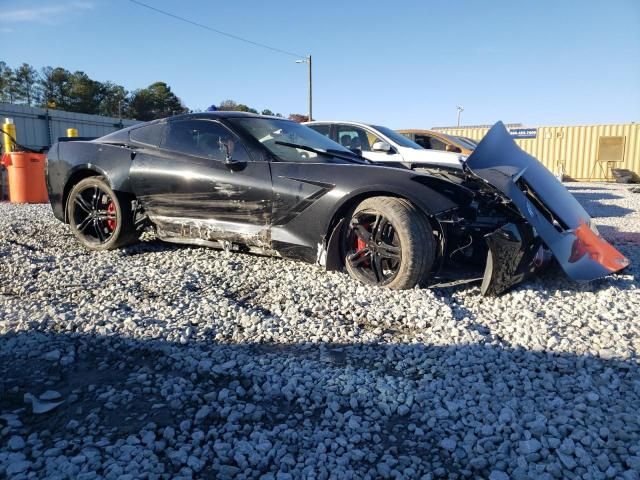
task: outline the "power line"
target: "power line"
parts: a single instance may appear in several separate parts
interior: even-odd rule
[[[190,24],[221,35],[237,40],[256,46],[261,47],[276,52],[299,58],[306,58],[306,55],[302,55],[273,47],[237,36],[191,20],[157,8],[136,0],[129,0],[130,2],[170,17]]]

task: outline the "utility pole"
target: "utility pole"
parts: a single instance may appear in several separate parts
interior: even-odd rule
[[[309,121],[313,121],[312,112],[312,58],[310,54],[308,57],[308,113]]]
[[[296,60],[296,63],[308,63],[308,121],[312,121],[313,117],[312,116],[312,56],[310,55],[304,59]]]
[[[460,126],[460,122],[461,112],[464,111],[464,107],[460,105],[458,105],[457,107],[456,105],[457,113],[457,124],[458,128]]]

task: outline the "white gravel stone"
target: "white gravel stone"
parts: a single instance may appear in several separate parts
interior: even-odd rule
[[[62,395],[58,392],[57,391],[47,390],[39,396],[40,401],[41,400],[48,401],[60,399]]]
[[[61,351],[56,349],[46,353],[44,356],[44,359],[50,361],[57,361],[60,359],[61,355]]]
[[[509,480],[509,476],[508,474],[502,471],[498,470],[492,470],[489,476],[489,480]]]
[[[625,185],[567,184],[594,217],[598,230],[633,262],[626,271],[589,284],[576,284],[554,266],[498,298],[481,298],[477,284],[452,288],[391,291],[356,284],[344,273],[328,273],[315,266],[285,260],[160,243],[148,231],[140,244],[117,251],[90,253],[77,244],[66,226],[54,219],[48,205],[0,205],[0,477],[69,478],[490,478],[632,478],[640,463],[640,372],[638,361],[640,330],[640,194],[631,194]]]
[[[519,444],[519,450],[521,454],[526,455],[539,451],[541,447],[541,443],[535,439],[528,439],[530,440],[521,441]]]
[[[24,449],[25,443],[22,437],[18,436],[13,436],[9,439],[8,443],[8,447],[12,450],[17,451]]]

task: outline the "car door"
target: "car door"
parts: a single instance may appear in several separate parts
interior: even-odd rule
[[[265,247],[270,245],[270,225],[272,202],[272,186],[269,164],[265,160],[252,158],[238,136],[218,121],[206,119],[187,119],[168,122],[159,148],[140,149],[134,158],[131,169],[131,181],[136,195],[161,237],[175,237],[202,241],[225,240],[230,242]],[[230,155],[231,162],[227,162],[227,150]]]
[[[381,142],[390,143],[372,130],[357,126],[346,124],[336,124],[335,129],[338,142],[344,146],[353,150],[360,149],[362,156],[374,162],[402,162],[403,158],[392,144],[389,152],[380,151],[373,151],[372,147],[376,143]]]

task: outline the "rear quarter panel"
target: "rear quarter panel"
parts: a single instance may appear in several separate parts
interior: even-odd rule
[[[51,204],[55,217],[63,221],[66,197],[75,183],[86,176],[88,172],[104,176],[112,188],[117,191],[131,192],[129,181],[129,173],[132,150],[119,146],[90,142],[79,141],[75,142],[58,142],[52,146],[47,157],[46,168],[46,182]]]

